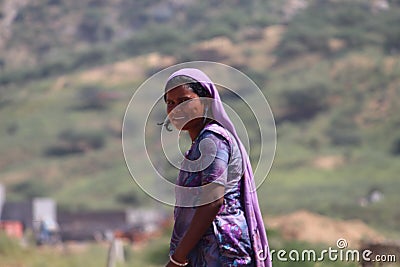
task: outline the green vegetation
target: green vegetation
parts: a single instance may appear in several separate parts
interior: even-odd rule
[[[105,243],[99,244],[67,244],[63,247],[58,247],[22,248],[13,240],[0,236],[0,266],[7,266],[20,265],[37,267],[38,266],[45,267],[84,266],[93,267],[106,265],[109,244]],[[298,250],[300,259],[302,251],[314,249],[316,253],[316,259],[321,256],[321,251],[328,248],[323,245],[315,245],[304,242],[293,242],[285,241],[277,232],[271,231],[269,233],[271,247],[276,251],[273,255],[273,265],[278,267],[295,266],[310,267],[316,264],[325,266],[352,267],[359,266],[353,262],[330,261],[326,253],[323,261],[303,261],[295,262],[289,259],[289,254],[291,250]],[[159,267],[164,266],[168,259],[168,232],[161,237],[147,242],[139,247],[131,247],[127,242],[124,246],[125,263],[117,263],[117,267],[126,267],[130,266],[134,267],[145,266]],[[282,249],[288,253],[284,256],[289,261],[280,261],[277,257],[277,252]],[[291,255],[295,258],[295,253]]]
[[[223,48],[211,52],[224,63],[235,66],[251,77],[262,90],[270,104],[277,123],[278,141],[275,161],[268,177],[259,190],[260,203],[266,216],[288,213],[297,209],[306,209],[336,218],[360,219],[392,238],[399,237],[399,196],[400,116],[400,57],[399,36],[400,1],[388,1],[391,9],[374,11],[369,1],[308,1],[308,6],[289,19],[284,16],[285,1],[200,1],[176,7],[167,6],[158,1],[115,1],[78,1],[51,0],[32,3],[20,8],[11,28],[12,34],[0,56],[0,151],[0,182],[6,186],[8,200],[24,200],[37,196],[52,196],[63,210],[120,208],[141,205],[161,205],[146,195],[132,180],[126,167],[121,148],[121,128],[125,109],[134,90],[145,79],[159,70],[162,66],[146,65],[144,58],[150,51],[173,57],[178,61],[211,59],[196,51],[196,45],[213,37],[226,37],[239,52]],[[58,256],[44,250],[39,252],[29,249],[20,249],[13,241],[0,237],[0,265],[13,264],[12,259],[23,258],[34,266],[75,266],[78,261],[80,266],[101,266],[105,263],[106,248],[97,245],[76,256],[62,257],[64,263],[56,263]],[[165,259],[167,236],[160,241],[149,244],[145,253],[128,252],[129,266],[159,266]],[[380,188],[384,195],[382,201],[362,207],[359,203],[372,188]],[[132,71],[112,79],[116,67],[111,64],[132,59]],[[305,247],[309,244],[286,242],[278,236],[274,242],[275,248]],[[263,36],[263,31],[277,25],[281,26],[282,34]],[[105,64],[109,72],[97,74],[90,72]],[[175,177],[173,168],[165,170],[169,177]],[[257,133],[249,126],[249,136],[258,137]],[[293,266],[288,263],[280,262],[274,266]],[[263,62],[272,58],[270,65]]]
[[[400,7],[393,3],[390,10],[372,13],[365,2],[344,3],[315,1],[289,21],[278,46],[271,53],[279,56],[274,66],[264,72],[254,64],[240,67],[259,84],[270,102],[278,127],[278,141],[277,156],[267,183],[261,189],[266,195],[261,194],[261,201],[269,212],[282,213],[303,207],[325,214],[346,218],[359,217],[380,228],[391,225],[390,231],[398,231],[399,227],[395,222],[398,215],[392,212],[397,197],[390,195],[396,183],[397,168],[391,167],[382,171],[380,166],[392,166],[399,155],[399,136],[396,130],[400,122],[398,105],[400,66],[395,50],[387,48],[387,42],[396,34],[397,28],[392,26]],[[263,56],[247,45],[264,39],[247,39],[241,32],[250,27],[261,27],[269,24],[259,24],[261,10],[268,7],[275,11],[280,6],[271,4],[244,3],[239,1],[253,16],[240,15],[241,9],[227,8],[227,4],[206,2],[184,7],[184,23],[179,23],[170,17],[162,23],[149,13],[140,13],[147,18],[143,24],[122,15],[122,21],[140,26],[133,37],[104,46],[99,37],[93,38],[94,48],[71,56],[62,53],[57,56],[60,64],[50,65],[45,61],[30,72],[23,69],[6,70],[1,77],[4,82],[0,90],[1,126],[3,130],[1,167],[2,181],[8,188],[7,196],[11,199],[23,199],[39,195],[48,195],[55,198],[62,208],[68,209],[117,207],[150,202],[146,195],[131,181],[122,156],[120,138],[123,114],[132,92],[132,84],[121,78],[120,85],[111,87],[98,81],[93,84],[79,79],[82,68],[119,58],[118,54],[111,58],[108,52],[117,50],[124,55],[136,55],[152,51],[159,51],[191,59],[192,41],[219,35],[207,30],[210,25],[218,25],[229,32],[228,36],[237,47],[245,47],[249,58]],[[385,208],[377,214],[391,214],[383,227],[380,216],[370,217],[369,212],[374,206],[364,208],[357,206],[357,202],[374,184],[383,188],[385,195],[382,204]],[[84,20],[101,19],[105,3],[85,12]],[[313,163],[323,157],[333,157],[340,163],[331,167],[319,167]],[[64,88],[55,90],[61,73],[67,73],[76,70],[64,78]],[[71,8],[63,1],[56,1],[50,5],[57,10]],[[328,44],[331,39],[342,40],[341,45],[332,51]],[[301,53],[295,53],[286,46],[302,44]],[[26,18],[39,11],[25,7]],[[273,22],[279,23],[276,15],[266,12]],[[224,8],[223,12],[203,12],[212,8],[216,10]],[[143,71],[151,75],[156,70],[152,67]],[[307,198],[298,201],[297,194],[306,194]],[[138,3],[148,10],[150,2]],[[358,41],[350,41],[349,37],[361,36]],[[102,197],[111,189],[113,193],[107,198]],[[145,77],[135,79],[135,85],[140,83]],[[316,192],[312,198],[307,192]],[[358,32],[348,36],[345,32]],[[37,15],[39,24],[43,18]],[[24,24],[24,19],[15,23]],[[184,27],[193,27],[191,32]],[[372,15],[375,20],[367,20]],[[250,131],[250,136],[258,136]]]
[[[12,266],[17,265],[37,267],[42,266],[42,267],[49,266],[59,267],[76,266],[100,266],[105,265],[107,257],[107,248],[103,245],[87,245],[83,246],[75,243],[76,248],[60,247],[55,248],[47,247],[23,247],[17,242],[8,238],[4,235],[0,235],[0,266]],[[72,251],[76,249],[79,251]]]
[[[6,40],[8,47],[8,55],[0,58],[0,67],[4,72],[0,77],[0,85],[26,81],[34,79],[41,79],[116,60],[155,51],[178,56],[183,52],[176,48],[181,48],[199,41],[218,36],[226,36],[235,40],[237,30],[243,26],[262,27],[279,22],[279,17],[275,13],[280,6],[274,1],[266,3],[254,0],[245,2],[238,0],[229,3],[210,1],[197,2],[186,4],[165,4],[158,1],[133,1],[124,0],[115,5],[104,1],[74,1],[58,0],[50,3],[43,2],[30,3],[16,10],[17,14],[11,28],[13,35]],[[26,50],[26,57],[15,61],[19,46]],[[63,23],[51,23],[55,20],[68,23],[68,30]],[[237,9],[235,3],[245,8]],[[68,34],[62,33],[69,30]]]

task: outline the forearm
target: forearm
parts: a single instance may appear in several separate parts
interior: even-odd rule
[[[216,216],[223,202],[223,198],[219,199],[206,205],[201,206],[197,208],[190,225],[186,233],[177,247],[174,253],[174,259],[183,261],[186,260],[189,253],[195,246],[208,229]]]

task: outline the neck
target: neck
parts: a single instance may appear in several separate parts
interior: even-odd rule
[[[200,125],[198,128],[197,126],[194,130],[193,128],[188,131],[189,133],[189,135],[192,141],[194,141],[197,137],[203,128],[204,128],[205,124]]]
[[[188,131],[190,137],[193,142],[198,136],[203,129],[210,121],[208,119],[205,123],[201,123],[198,127],[193,128],[189,130]]]
[[[192,128],[189,130],[188,131],[190,137],[192,141],[194,141],[205,126],[212,122],[213,122],[213,120],[208,118],[202,123],[198,125],[200,126]]]

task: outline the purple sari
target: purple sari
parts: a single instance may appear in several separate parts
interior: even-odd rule
[[[224,196],[224,204],[213,223],[212,228],[207,232],[199,243],[200,248],[195,249],[189,256],[193,266],[247,266],[268,267],[272,266],[268,242],[257,198],[253,173],[248,155],[236,132],[235,128],[224,109],[218,92],[213,82],[201,71],[197,69],[187,68],[173,73],[168,79],[181,75],[190,77],[201,83],[210,93],[213,99],[212,106],[213,119],[217,122],[206,126],[198,136],[206,135],[214,142],[217,148],[217,155],[214,162],[210,165],[211,169],[207,174],[206,180],[201,180],[202,175],[180,172],[178,179],[178,185],[187,186],[198,186],[205,183],[214,182],[212,178],[207,181],[207,177],[214,177],[223,175],[223,169],[228,168],[229,158],[235,150],[239,151],[242,162],[241,176],[238,176],[238,183],[236,189]],[[174,249],[190,223],[192,211],[186,214],[185,210],[191,208],[175,207],[175,222],[173,236],[171,240],[171,254]],[[230,207],[234,209],[234,213],[243,211],[240,216],[233,218],[229,216],[221,216],[221,212]],[[207,264],[206,258],[216,258],[219,264]],[[196,145],[193,149],[188,151],[187,157],[192,153],[196,154]],[[218,249],[209,249],[214,244],[218,244]],[[202,247],[203,242],[208,243]],[[252,258],[250,263],[248,257]]]

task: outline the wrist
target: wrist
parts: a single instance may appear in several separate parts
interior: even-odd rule
[[[172,255],[174,260],[181,262],[186,262],[187,260],[187,252],[186,254],[180,246],[179,245],[175,251],[174,251]]]
[[[171,255],[169,256],[170,262],[172,262],[174,265],[179,266],[187,266],[189,262],[186,258],[185,260],[178,259],[174,256],[176,255]]]

